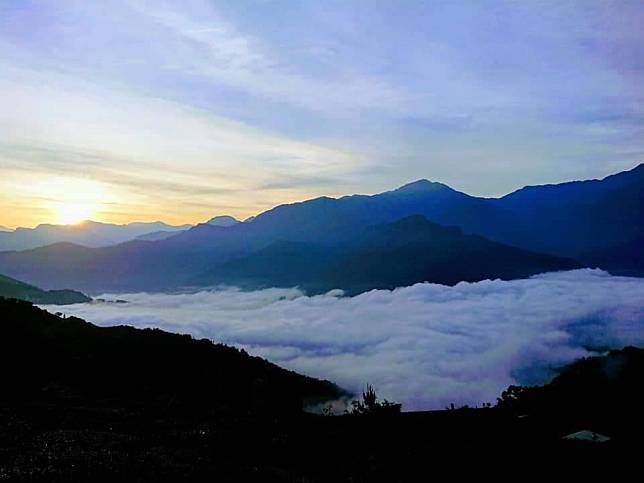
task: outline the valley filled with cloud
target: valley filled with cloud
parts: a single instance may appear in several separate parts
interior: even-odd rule
[[[604,271],[585,269],[539,275],[528,279],[505,281],[462,282],[453,287],[424,283],[391,291],[376,290],[353,297],[343,297],[339,290],[310,298],[297,289],[269,289],[247,292],[232,288],[207,290],[195,293],[161,294],[137,293],[100,296],[108,301],[67,306],[63,311],[102,326],[126,324],[141,328],[159,328],[241,347],[280,365],[312,376],[329,379],[357,393],[369,382],[383,398],[402,402],[405,410],[444,408],[452,403],[458,405],[491,402],[510,384],[537,384],[547,382],[561,366],[591,353],[644,342],[644,279],[611,276]],[[110,303],[122,298],[129,303]]]

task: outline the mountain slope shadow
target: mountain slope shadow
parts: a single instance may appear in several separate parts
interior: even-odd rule
[[[117,400],[126,406],[142,404],[152,407],[184,406],[196,411],[300,412],[305,405],[338,398],[347,394],[330,382],[317,380],[286,370],[258,357],[253,357],[241,350],[202,339],[196,340],[187,335],[172,334],[156,329],[137,329],[127,326],[99,327],[74,317],[61,318],[22,301],[0,298],[0,364],[3,368],[3,391],[0,399],[63,401],[86,401]]]

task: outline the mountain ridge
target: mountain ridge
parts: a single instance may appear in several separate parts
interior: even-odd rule
[[[138,329],[127,326],[100,327],[75,317],[60,317],[25,302],[0,298],[0,360],[5,368],[12,363],[16,369],[5,374],[5,388],[0,395],[0,400],[13,397],[67,404],[71,396],[88,401],[110,400],[165,410],[171,407],[181,407],[211,413],[215,410],[242,414],[246,411],[265,412],[301,412],[306,404],[336,399],[350,394],[330,382],[312,378],[284,369],[261,358],[252,356],[239,349],[203,339],[197,340],[188,335],[175,334],[156,329]]]
[[[191,225],[173,226],[160,221],[150,222],[134,222],[126,224],[116,224],[86,220],[77,224],[69,225],[61,225],[46,223],[40,224],[33,228],[18,227],[14,231],[0,232],[0,251],[19,250],[25,250],[60,242],[71,242],[93,248],[98,248],[122,243],[152,232],[165,231],[180,231],[188,229]]]
[[[56,288],[61,285],[77,287],[88,292],[173,289],[182,286],[208,269],[262,249],[279,240],[310,243],[342,244],[360,235],[368,226],[391,222],[413,215],[420,215],[440,225],[457,226],[466,234],[476,234],[495,242],[526,250],[560,257],[575,258],[591,251],[644,237],[644,168],[640,167],[592,182],[555,185],[545,188],[532,188],[522,194],[495,199],[477,198],[434,182],[419,180],[394,190],[372,195],[354,195],[338,198],[322,197],[290,204],[279,205],[258,215],[251,221],[224,227],[202,224],[160,241],[131,241],[115,246],[86,250],[66,250],[68,258],[62,255],[60,247],[46,248],[39,252],[20,252],[0,253],[0,272],[45,288]],[[553,189],[558,196],[550,196]]]
[[[523,250],[494,242],[477,235],[464,234],[459,227],[445,227],[434,223],[419,215],[414,215],[391,223],[368,226],[360,236],[346,243],[329,245],[281,240],[251,254],[219,265],[193,280],[196,285],[228,284],[248,289],[298,286],[311,295],[323,293],[339,288],[350,296],[374,289],[389,289],[425,282],[453,285],[461,281],[475,282],[486,279],[505,279],[522,278],[544,272],[581,268],[580,264],[573,261]]]
[[[548,183],[532,185],[527,185],[504,195],[499,197],[492,197],[486,199],[503,199],[525,190],[554,187],[563,187],[571,185],[592,184],[614,179],[619,178],[623,175],[636,174],[640,174],[644,176],[644,162],[643,162],[628,170],[626,170],[616,173],[610,174],[601,178],[596,178],[581,180],[574,180],[557,183]]]
[[[0,274],[0,297],[11,298],[17,299],[39,304],[56,305],[65,305],[89,302],[92,300],[84,294],[73,290],[66,289],[46,291],[34,286]]]

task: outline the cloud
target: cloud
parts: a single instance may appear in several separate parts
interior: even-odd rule
[[[183,72],[187,71],[247,92],[253,95],[290,103],[314,110],[335,113],[339,110],[391,110],[400,109],[404,96],[401,89],[396,89],[385,80],[363,73],[345,73],[343,78],[335,77],[322,79],[283,58],[260,39],[242,32],[218,13],[211,3],[199,1],[190,2],[190,7],[178,10],[173,3],[129,1],[128,5],[140,14],[166,29],[165,46],[174,53],[175,68]]]
[[[161,209],[177,220],[187,216],[193,222],[206,218],[223,207],[243,206],[233,214],[242,217],[252,215],[278,204],[321,193],[320,180],[341,179],[361,163],[352,153],[329,146],[294,139],[258,129],[185,104],[142,95],[105,89],[93,84],[61,75],[41,75],[37,72],[12,68],[0,80],[0,103],[7,108],[0,112],[0,166],[5,176],[0,181],[0,202],[6,197],[34,207],[26,196],[32,179],[50,179],[53,175],[74,178],[86,177],[105,186],[106,202],[117,202],[124,211],[155,211],[155,218]],[[291,177],[310,180],[287,195],[279,188],[270,188],[284,182],[285,163]],[[190,203],[199,203],[209,209],[185,209]],[[21,223],[10,219],[6,224]]]
[[[644,344],[644,280],[611,276],[603,271],[586,269],[568,272],[546,274],[523,280],[463,283],[450,287],[433,284],[420,284],[392,291],[378,290],[347,299],[337,292],[309,298],[296,289],[270,289],[245,293],[235,289],[206,291],[190,294],[120,294],[129,304],[94,304],[69,306],[65,311],[103,326],[127,324],[139,327],[158,327],[239,346],[288,368],[318,377],[327,378],[357,392],[367,383],[372,383],[383,397],[403,402],[406,410],[441,408],[451,403],[468,404],[492,402],[507,385],[542,383],[550,379],[556,369],[599,348]]]

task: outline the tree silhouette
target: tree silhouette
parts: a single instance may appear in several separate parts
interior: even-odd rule
[[[352,401],[352,414],[362,415],[369,414],[392,414],[399,413],[401,410],[402,404],[391,402],[385,399],[381,403],[372,385],[368,384],[362,394],[362,400],[356,400]]]

